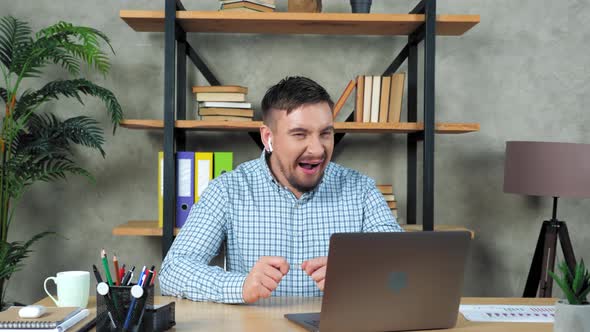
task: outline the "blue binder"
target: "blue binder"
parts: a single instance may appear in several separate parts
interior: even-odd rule
[[[176,165],[177,169],[177,188],[176,221],[175,223],[176,227],[182,227],[186,221],[188,215],[191,208],[194,203],[194,162],[195,152],[183,152],[179,151],[177,154],[177,161]]]

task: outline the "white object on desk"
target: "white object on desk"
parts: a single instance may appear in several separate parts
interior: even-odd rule
[[[38,318],[43,315],[46,311],[45,307],[41,305],[27,305],[29,306],[22,307],[18,312],[19,317],[24,318]]]
[[[555,306],[540,306],[518,305],[460,305],[459,310],[466,320],[478,322],[505,322],[550,323],[554,323]]]

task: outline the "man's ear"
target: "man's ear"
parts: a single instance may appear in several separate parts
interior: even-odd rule
[[[268,126],[264,125],[263,124],[260,128],[261,140],[265,147],[265,149],[268,153],[272,152],[272,147],[269,143],[272,139],[272,134],[271,130]]]

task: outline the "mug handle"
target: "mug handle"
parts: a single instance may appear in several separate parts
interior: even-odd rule
[[[59,306],[58,302],[59,301],[55,299],[48,290],[47,287],[47,283],[49,280],[53,280],[53,281],[57,286],[57,278],[55,277],[49,277],[45,279],[44,284],[44,289],[48,296],[52,299],[56,306]]]

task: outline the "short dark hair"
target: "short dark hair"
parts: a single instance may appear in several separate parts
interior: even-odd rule
[[[278,83],[268,89],[262,100],[262,118],[265,124],[269,125],[268,121],[272,110],[286,110],[288,114],[293,110],[307,104],[314,104],[324,102],[328,103],[330,109],[333,109],[334,103],[330,96],[324,88],[313,80],[305,77],[296,76],[294,77],[287,77],[283,79]]]

